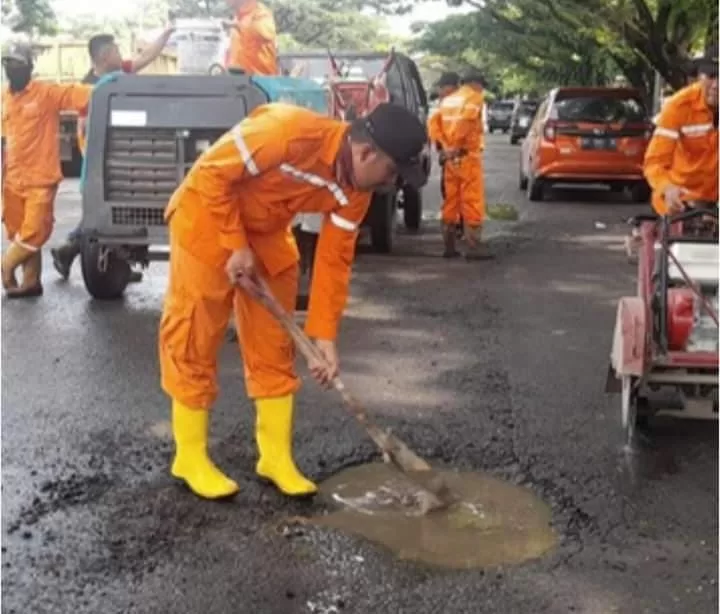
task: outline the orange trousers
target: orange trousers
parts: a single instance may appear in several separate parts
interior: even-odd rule
[[[46,187],[26,188],[15,190],[3,184],[2,213],[2,220],[9,240],[31,251],[38,251],[48,240],[52,232],[54,221],[54,202],[58,186]]]
[[[461,217],[466,225],[473,227],[482,225],[485,217],[484,177],[481,153],[476,155],[471,154],[463,158],[457,163],[449,161],[444,166],[444,196],[442,210],[442,221],[446,224],[457,224]]]
[[[294,369],[295,349],[291,339],[268,311],[245,293],[231,285],[223,267],[214,267],[200,260],[181,246],[173,236],[171,222],[169,287],[166,295],[159,333],[159,348],[162,388],[171,397],[190,407],[209,409],[217,397],[217,355],[225,339],[230,316],[234,312],[248,395],[251,399],[283,396],[297,391],[301,385]],[[258,271],[264,278],[278,300],[289,313],[294,310],[298,283],[297,264],[270,278],[258,260]],[[285,231],[278,234],[278,241],[286,242]]]

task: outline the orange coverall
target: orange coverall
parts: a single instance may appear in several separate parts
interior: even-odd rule
[[[645,155],[644,172],[646,179],[653,190],[652,206],[659,215],[667,214],[667,207],[663,197],[663,190],[671,183],[688,191],[687,200],[703,200],[716,202],[718,198],[718,131],[713,122],[713,114],[705,101],[701,83],[695,83],[679,91],[667,101],[658,118],[657,125]]]
[[[483,94],[466,85],[441,100],[437,113],[430,120],[428,129],[432,141],[440,143],[444,150],[453,149],[461,149],[468,152],[457,161],[448,161],[445,166],[445,196],[442,208],[442,219],[444,224],[457,224],[461,216],[464,222],[470,227],[482,226],[485,216],[483,162],[484,139],[482,122]]]
[[[273,15],[269,8],[255,0],[250,0],[237,11],[231,34],[227,68],[239,68],[247,73],[257,75],[278,75],[276,37],[276,28]]]
[[[59,155],[59,112],[64,111],[83,112],[89,103],[92,86],[77,84],[63,85],[31,81],[23,92],[14,95],[8,90],[3,91],[2,110],[2,132],[6,142],[3,163],[3,202],[2,215],[8,238],[19,246],[30,252],[37,252],[50,236],[54,222],[53,215],[54,200],[58,185],[62,178]]]
[[[337,182],[334,165],[349,125],[296,106],[276,103],[259,107],[201,156],[171,199],[166,215],[170,227],[171,249],[169,286],[160,327],[159,346],[163,390],[173,398],[190,407],[209,409],[217,394],[217,357],[233,308],[244,363],[247,392],[251,398],[277,397],[295,392],[300,386],[294,370],[294,346],[287,333],[259,303],[231,285],[224,268],[233,250],[250,247],[256,256],[258,270],[287,311],[294,311],[298,278],[298,251],[289,226],[296,213],[321,212],[326,214],[317,247],[306,331],[310,337],[334,340],[346,300],[359,225],[365,216],[372,196]]]

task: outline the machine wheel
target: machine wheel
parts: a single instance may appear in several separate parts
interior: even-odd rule
[[[374,194],[370,209],[370,227],[372,249],[378,253],[388,254],[392,252],[395,229],[396,194]]]
[[[423,206],[422,191],[414,189],[406,186],[403,190],[403,216],[405,227],[409,230],[415,232],[419,231],[422,223],[422,212]]]
[[[646,182],[642,181],[643,182],[639,182],[632,186],[631,191],[631,197],[633,202],[638,203],[644,204],[649,202],[651,197],[651,190],[649,186]]]
[[[637,430],[647,428],[650,416],[647,411],[647,406],[646,399],[639,397],[635,387],[638,378],[634,376],[624,375],[621,379],[621,411],[622,425],[627,446],[632,444]]]
[[[61,163],[61,169],[62,173],[65,178],[75,178],[80,177],[82,168],[82,155],[76,144],[74,144],[72,150],[72,158],[69,160]]]
[[[544,200],[545,192],[545,187],[543,181],[530,175],[527,179],[526,183],[527,193],[527,198],[532,202],[539,202]]]
[[[84,240],[80,256],[82,276],[86,288],[93,298],[100,300],[112,300],[121,298],[130,280],[131,268],[128,262],[111,249],[103,246],[94,241]],[[101,260],[104,260],[103,267],[101,269]]]

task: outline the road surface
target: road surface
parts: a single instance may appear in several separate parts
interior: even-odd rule
[[[35,301],[2,303],[2,566],[2,612],[20,614],[201,613],[205,614],[334,612],[392,614],[459,613],[703,614],[717,611],[717,428],[670,420],[654,428],[650,447],[630,459],[621,452],[618,397],[603,393],[617,297],[633,291],[633,272],[623,256],[623,218],[639,208],[600,192],[558,192],[553,202],[528,203],[517,187],[517,148],[498,135],[489,138],[486,167],[488,202],[514,203],[522,216],[516,224],[492,224],[492,245],[499,258],[488,264],[441,260],[437,227],[430,221],[421,236],[400,235],[394,256],[360,255],[340,342],[344,377],[381,423],[391,425],[416,451],[438,464],[485,471],[527,487],[551,505],[560,543],[553,553],[537,561],[496,570],[448,572],[406,563],[361,540],[319,529],[282,530],[288,518],[320,513],[322,503],[289,502],[254,479],[253,411],[244,394],[237,348],[227,343],[220,358],[222,393],[213,414],[212,447],[216,462],[241,483],[242,492],[231,504],[199,501],[169,479],[169,403],[159,388],[156,335],[167,271],[164,264],[153,265],[142,283],[130,288],[123,303],[91,302],[76,269],[68,283],[57,281],[48,258],[44,266],[45,296]],[[300,467],[319,481],[346,467],[377,458],[372,445],[331,396],[308,382],[299,397],[295,448]],[[53,243],[58,243],[79,217],[79,200],[70,181],[60,192]],[[425,195],[429,219],[439,204],[436,176]]]

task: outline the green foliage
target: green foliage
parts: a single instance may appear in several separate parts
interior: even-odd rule
[[[475,12],[420,27],[416,48],[437,57],[446,57],[453,66],[473,65],[484,71],[493,87],[502,94],[544,90],[551,86],[569,84],[586,85],[609,84],[618,73],[624,75],[631,85],[650,93],[655,70],[674,87],[680,87],[685,81],[692,53],[717,36],[718,0],[542,0],[465,0],[465,4],[475,7]],[[459,6],[464,0],[446,0],[450,5]]]
[[[6,0],[2,4],[2,17],[5,24],[9,26],[15,32],[21,32],[31,35],[49,35],[57,33],[57,21],[56,16],[48,0]]]
[[[381,14],[384,3],[377,0],[264,0],[273,11],[279,35],[279,47],[284,50],[325,47],[357,49],[373,49],[388,44],[390,38],[382,32],[383,21],[375,17],[359,11],[366,8]],[[180,17],[232,18],[232,13],[224,0],[170,0],[170,9]]]
[[[311,48],[356,49],[373,49],[388,42],[389,38],[383,31],[383,21],[377,18],[360,12],[363,3],[356,0],[266,0],[273,11],[277,26],[278,32],[289,34],[300,46]]]

